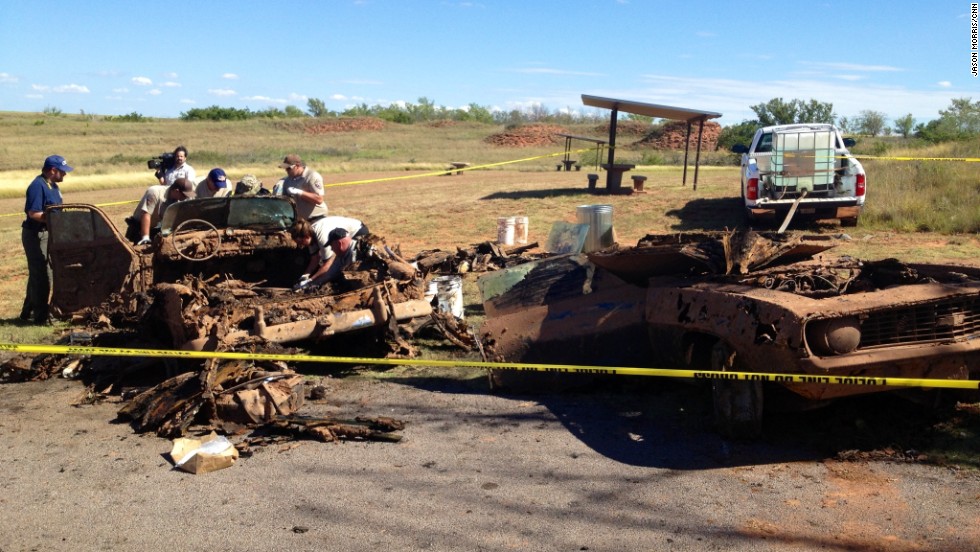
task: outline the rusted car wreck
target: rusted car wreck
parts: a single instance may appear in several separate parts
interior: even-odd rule
[[[286,197],[245,196],[201,199],[177,203],[166,209],[160,233],[149,246],[130,245],[103,211],[93,205],[69,204],[48,211],[50,234],[49,253],[53,274],[52,312],[63,318],[82,316],[112,318],[131,314],[136,320],[147,308],[153,308],[172,338],[171,347],[214,350],[252,336],[276,343],[325,338],[338,333],[372,327],[383,327],[390,321],[429,315],[433,310],[424,296],[425,284],[420,273],[392,253],[376,235],[361,240],[362,260],[339,282],[328,284],[314,293],[295,294],[291,289],[307,264],[307,252],[296,247],[287,230],[296,218],[295,204]]]
[[[481,277],[487,319],[483,331],[499,358],[514,361],[693,369],[814,375],[814,383],[780,385],[806,400],[817,401],[889,388],[822,384],[824,376],[977,379],[980,375],[980,269],[883,261],[867,262],[846,258],[824,263],[812,261],[812,256],[836,245],[833,237],[725,232],[645,237],[635,247],[613,248],[589,254],[557,257]],[[752,436],[761,430],[764,383],[715,379],[712,383],[716,420],[723,433]]]

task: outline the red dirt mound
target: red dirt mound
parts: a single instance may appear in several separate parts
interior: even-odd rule
[[[638,136],[645,136],[651,129],[651,123],[647,122],[631,120],[619,120],[616,125],[617,129],[617,136],[631,135]],[[595,127],[595,132],[601,135],[608,136],[610,128],[608,123]]]
[[[319,119],[307,124],[305,129],[306,133],[316,135],[334,132],[365,131],[372,131],[383,130],[385,127],[385,121],[371,117],[356,117],[354,118]]]
[[[685,138],[687,134],[687,123],[682,121],[669,121],[662,125],[654,128],[640,140],[633,145],[647,146],[662,150],[679,150],[685,148]],[[714,151],[717,147],[717,141],[721,131],[721,127],[717,122],[706,121],[703,129],[701,147],[701,151]],[[697,148],[698,140],[698,124],[692,124],[689,145],[691,149]]]
[[[558,125],[537,123],[509,128],[501,133],[491,135],[483,140],[488,143],[494,145],[512,147],[522,147],[552,145],[562,143],[563,139],[555,135],[559,133],[569,133],[566,129]]]

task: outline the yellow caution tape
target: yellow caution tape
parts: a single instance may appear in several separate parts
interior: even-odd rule
[[[765,373],[755,372],[733,372],[678,369],[590,366],[533,363],[491,362],[455,360],[396,359],[262,353],[169,350],[52,345],[10,344],[0,343],[0,350],[26,354],[49,354],[197,359],[212,359],[264,361],[308,362],[342,364],[358,364],[400,366],[421,366],[455,368],[461,367],[554,373],[574,373],[585,374],[647,376],[706,380],[754,381],[794,384],[845,385],[879,387],[915,387],[965,389],[980,389],[980,381],[976,380],[833,376]]]

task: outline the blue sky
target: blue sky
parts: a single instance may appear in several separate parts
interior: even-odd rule
[[[778,97],[831,102],[838,115],[851,116],[868,109],[885,113],[889,121],[910,112],[920,123],[933,119],[956,98],[980,99],[980,81],[970,73],[970,2],[958,0],[906,1],[725,2],[654,0],[457,1],[439,0],[207,1],[183,2],[0,0],[0,111],[39,111],[53,107],[65,112],[117,115],[134,112],[153,117],[175,117],[191,108],[216,105],[257,110],[292,105],[306,111],[308,98],[318,98],[336,112],[355,104],[417,103],[422,96],[442,106],[461,107],[471,103],[506,111],[540,105],[552,111],[595,112],[581,103],[581,93],[724,113],[722,125],[755,118],[750,106]]]

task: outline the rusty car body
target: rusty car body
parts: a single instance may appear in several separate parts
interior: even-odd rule
[[[291,288],[308,264],[308,251],[297,247],[287,231],[296,218],[295,203],[283,196],[235,196],[181,201],[166,208],[160,231],[151,244],[136,247],[127,241],[104,211],[93,205],[68,204],[48,209],[49,257],[53,275],[52,313],[63,319],[86,314],[112,301],[117,310],[145,310],[152,304],[160,324],[168,329],[176,348],[228,347],[252,336],[274,343],[323,338],[342,332],[385,325],[390,321],[430,315],[431,307],[424,297],[425,283],[417,274],[372,245],[381,238],[363,239],[366,254],[357,268],[362,272],[346,275],[345,280],[311,293],[294,293]],[[390,281],[396,272],[399,281]]]
[[[639,245],[544,261],[520,274],[490,274],[482,286],[487,316],[483,332],[491,339],[498,358],[514,361],[650,367],[813,375],[813,383],[778,384],[803,399],[815,401],[890,389],[856,385],[829,385],[829,376],[980,379],[980,269],[883,261],[869,262],[846,258],[825,262],[810,261],[810,256],[834,246],[834,238],[734,232],[645,237]],[[761,430],[764,388],[761,382],[713,380],[716,419],[723,432],[741,436]]]

